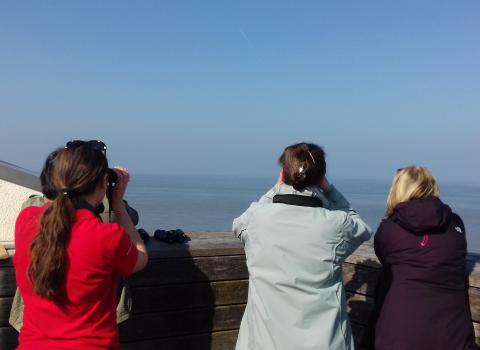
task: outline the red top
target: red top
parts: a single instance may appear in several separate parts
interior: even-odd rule
[[[16,271],[16,280],[25,304],[23,324],[19,338],[19,349],[51,350],[62,349],[119,349],[118,329],[116,323],[116,306],[115,275],[125,276],[132,273],[138,257],[138,252],[133,243],[122,227],[112,223],[104,223],[88,209],[77,209],[67,250],[68,254],[68,267],[65,286],[66,298],[56,303],[40,297],[35,293],[26,273],[30,262],[30,245],[38,231],[41,215],[47,206],[42,207],[28,207],[22,211],[16,221],[15,236],[15,254],[13,259]]]

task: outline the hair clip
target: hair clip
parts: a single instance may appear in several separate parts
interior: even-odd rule
[[[307,150],[313,162],[313,164],[316,164],[315,160],[311,152],[309,151],[311,150]]]

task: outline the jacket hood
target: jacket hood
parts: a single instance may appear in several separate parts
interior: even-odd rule
[[[395,222],[408,231],[417,234],[423,234],[427,231],[435,231],[440,229],[449,223],[452,211],[450,207],[446,205],[437,197],[424,197],[426,198],[414,199],[399,204],[394,208],[391,219]]]

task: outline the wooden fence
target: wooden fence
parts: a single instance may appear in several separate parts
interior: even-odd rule
[[[243,248],[231,233],[188,233],[193,240],[187,244],[177,245],[170,245],[151,240],[148,244],[150,255],[150,262],[145,270],[129,278],[133,299],[134,316],[119,326],[122,345],[122,349],[131,350],[155,349],[170,350],[206,349],[223,350],[234,349],[239,326],[247,298],[248,276]],[[377,282],[380,265],[375,256],[370,242],[366,242],[343,265],[344,282],[347,293],[347,301],[352,327],[357,345],[359,349],[374,305],[373,295]],[[8,325],[9,310],[16,287],[14,271],[11,260],[0,261],[0,350],[15,349],[18,333]],[[480,327],[480,272],[479,255],[468,255],[468,270],[470,281],[469,292],[473,323],[479,343]]]

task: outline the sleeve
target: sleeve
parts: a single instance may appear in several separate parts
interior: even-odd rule
[[[134,244],[128,235],[121,226],[116,225],[121,230],[119,233],[119,238],[113,252],[113,260],[112,258],[113,268],[114,272],[121,276],[125,276],[132,273],[137,261],[138,257],[138,252]]]
[[[348,212],[354,211],[347,199],[340,193],[333,184],[330,184],[330,187],[328,191],[324,192],[325,195],[330,203],[332,211],[333,210],[339,210],[343,211]]]
[[[274,187],[265,194],[260,198],[258,202],[253,202],[245,212],[240,216],[233,221],[232,228],[234,235],[238,238],[245,244],[248,237],[248,233],[247,228],[248,224],[253,213],[258,207],[264,204],[272,203],[273,197],[277,191],[277,187]]]
[[[334,210],[338,210],[343,212],[340,233],[345,244],[344,249],[344,255],[345,257],[349,255],[360,245],[371,238],[373,232],[369,226],[365,223],[351,206],[345,197],[331,184],[329,190],[325,194],[327,198],[330,202]]]
[[[369,240],[372,236],[372,231],[370,227],[364,222],[356,212],[352,211],[346,214],[343,222],[341,231],[342,237],[346,245],[345,257],[349,255],[365,241]]]

